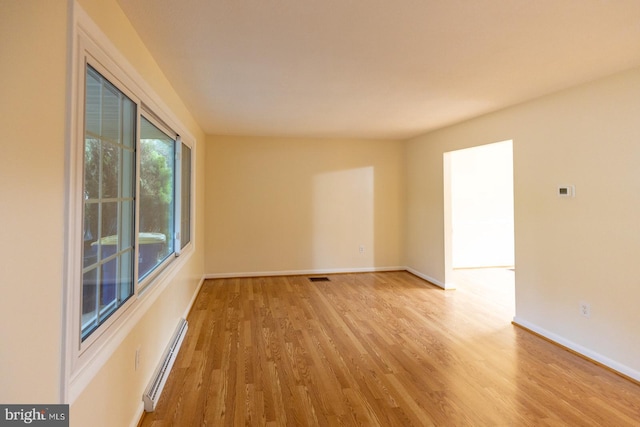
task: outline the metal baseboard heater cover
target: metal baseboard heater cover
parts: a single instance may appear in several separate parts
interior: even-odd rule
[[[144,409],[147,412],[154,412],[161,393],[172,367],[188,328],[188,324],[185,319],[181,319],[174,333],[152,378],[143,395]]]

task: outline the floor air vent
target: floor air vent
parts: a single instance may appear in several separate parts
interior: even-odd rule
[[[309,277],[309,280],[312,282],[327,282],[331,280],[329,278],[325,276],[326,277]]]
[[[163,356],[158,367],[155,372],[143,396],[144,408],[145,412],[153,412],[155,408],[163,388],[181,345],[186,333],[188,327],[186,319],[181,319],[179,324],[175,331]]]

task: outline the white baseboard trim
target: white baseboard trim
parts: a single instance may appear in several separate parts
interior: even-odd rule
[[[516,316],[513,319],[513,323],[524,328],[534,332],[542,336],[547,339],[573,351],[616,372],[633,380],[640,382],[640,372],[609,358],[598,353],[588,348],[582,346],[554,333]]]
[[[140,401],[138,409],[136,410],[136,414],[130,424],[130,427],[137,427],[140,423],[144,414],[144,402]]]
[[[213,273],[205,274],[204,278],[208,279],[231,278],[250,277],[285,276],[324,274],[338,274],[359,273],[372,272],[395,271],[403,271],[407,268],[399,265],[394,267],[375,267],[355,268],[333,269],[294,270],[276,271],[250,272],[220,273]]]
[[[443,289],[447,290],[451,290],[456,289],[455,285],[453,284],[446,284],[418,271],[413,269],[409,267],[405,267],[405,270],[416,276],[421,278]]]
[[[334,269],[293,270],[275,271],[249,272],[217,273],[205,274],[203,279],[213,279],[236,278],[257,277],[280,276],[311,275],[316,274],[341,274],[356,273],[373,272],[396,271],[407,271],[414,275],[439,287],[446,290],[452,290],[457,288],[453,283],[445,284],[429,276],[409,267],[403,266],[393,266],[391,267],[376,267],[356,268]]]

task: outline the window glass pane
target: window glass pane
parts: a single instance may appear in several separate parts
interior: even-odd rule
[[[93,265],[97,262],[97,248],[95,244],[96,238],[99,234],[99,204],[86,202],[84,206],[83,231],[83,269]]]
[[[97,303],[98,299],[98,286],[99,282],[98,278],[99,270],[99,266],[88,271],[83,274],[82,303],[82,321],[83,329],[90,329],[95,326],[97,318],[96,316],[98,307]]]
[[[133,256],[132,258],[133,249],[129,249],[131,253],[126,252],[119,256],[119,276],[117,294],[117,298],[121,303],[125,301],[133,294],[133,289],[134,285],[133,280]]]
[[[123,94],[106,81],[103,80],[102,99],[102,106],[101,117],[102,123],[100,134],[103,140],[108,140],[114,143],[121,143],[120,139],[122,128],[121,112],[122,104],[121,99]]]
[[[100,308],[102,309],[115,301],[116,297],[116,287],[118,275],[117,267],[118,268],[117,258],[113,258],[102,265],[102,272],[100,292]]]
[[[174,214],[175,140],[167,135],[145,118],[141,117],[140,157],[139,238],[139,278],[141,279],[147,275],[174,251]]]
[[[183,248],[190,242],[191,232],[190,224],[191,210],[191,149],[183,143],[182,145],[181,162],[181,213],[180,236],[181,248]]]
[[[135,205],[133,201],[123,201],[121,204],[121,221],[119,239],[119,247],[121,251],[134,247],[134,213]]]
[[[135,150],[136,140],[136,131],[135,133],[137,119],[136,106],[133,102],[123,103],[122,126],[122,139],[121,143],[127,148],[131,150]]]
[[[118,196],[119,184],[120,163],[119,154],[121,150],[118,146],[103,140],[102,145],[101,159],[102,167],[101,180],[102,198],[115,198]]]
[[[121,189],[123,198],[133,198],[135,191],[135,178],[134,180],[136,164],[135,163],[135,155],[133,151],[125,148],[122,152],[122,163],[121,168],[123,188]]]
[[[133,294],[134,225],[135,221],[134,203],[135,165],[134,140],[135,142],[136,105],[95,70],[88,65],[86,76],[84,169],[83,250],[82,319],[82,340],[87,337]]]
[[[85,199],[96,199],[99,197],[100,183],[101,147],[98,139],[88,137],[85,141],[84,180],[84,193]]]
[[[85,113],[85,131],[87,135],[99,135],[101,126],[101,113],[102,109],[101,94],[102,91],[101,76],[91,68],[87,69],[85,99],[86,97]]]
[[[101,259],[111,256],[117,252],[118,240],[118,201],[114,202],[104,202],[100,204],[101,208],[101,222],[100,237],[97,241],[97,243],[100,247]]]

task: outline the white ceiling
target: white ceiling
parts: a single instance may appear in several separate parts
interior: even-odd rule
[[[407,138],[571,86],[640,65],[640,0],[117,0],[166,75],[207,134],[236,135],[383,138]]]

